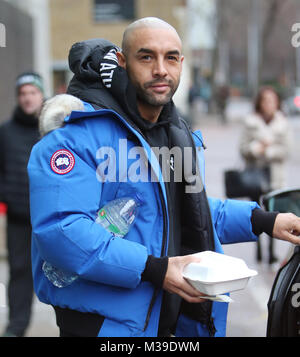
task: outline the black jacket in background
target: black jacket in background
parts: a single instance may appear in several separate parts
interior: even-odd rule
[[[14,111],[11,119],[0,126],[0,201],[6,203],[8,207],[8,217],[15,220],[23,222],[30,222],[29,199],[29,187],[27,171],[27,165],[32,147],[39,139],[38,122],[37,118],[31,115],[26,115],[18,106]]]

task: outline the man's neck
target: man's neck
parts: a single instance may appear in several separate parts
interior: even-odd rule
[[[138,103],[138,108],[142,118],[152,123],[156,123],[158,119],[163,108],[163,106],[152,106]]]

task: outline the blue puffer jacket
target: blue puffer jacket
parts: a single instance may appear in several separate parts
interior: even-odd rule
[[[73,111],[70,116],[65,117],[63,126],[49,133],[33,148],[28,166],[32,224],[32,265],[35,291],[39,299],[44,303],[85,312],[98,313],[106,317],[98,336],[156,336],[159,320],[162,292],[155,290],[151,282],[141,281],[141,277],[148,255],[161,256],[163,241],[164,213],[162,202],[167,206],[165,188],[161,178],[159,165],[149,146],[142,136],[118,114],[111,110],[95,110],[89,103],[84,103],[84,111]],[[209,198],[214,234],[216,252],[222,252],[221,244],[255,240],[258,238],[252,233],[251,220],[252,210],[257,207],[256,203],[242,202],[234,200],[221,201],[217,199]],[[95,222],[97,210],[111,200],[118,197],[128,196],[137,191],[145,198],[140,213],[129,233],[123,239],[114,237]],[[58,288],[52,285],[43,274],[42,265],[45,260],[64,270],[75,273],[80,277],[74,283],[64,288]],[[177,336],[208,336],[207,327],[182,315],[178,320]],[[139,159],[139,167],[144,166],[144,170],[160,178],[158,183],[144,180],[134,182],[136,157],[133,157],[131,149],[136,146],[136,141],[127,140],[129,132],[138,141],[144,152]],[[214,302],[212,310],[216,332],[215,336],[224,336],[226,329],[227,304]],[[202,175],[204,171],[203,147],[201,135],[198,131],[193,137],[196,145]],[[109,174],[113,177],[114,172],[107,173],[111,168],[116,169],[116,182],[104,182],[103,177]],[[63,167],[53,159],[66,157],[70,160]],[[128,178],[124,178],[122,167],[128,167]],[[123,139],[127,139],[126,147],[121,145]],[[108,151],[102,148],[109,148],[111,155],[107,155]]]

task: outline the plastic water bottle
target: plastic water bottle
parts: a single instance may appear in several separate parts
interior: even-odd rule
[[[139,206],[143,203],[141,198],[137,193],[132,197],[122,197],[109,202],[98,211],[96,222],[104,227],[104,228],[115,236],[123,238],[128,233],[139,211]],[[49,263],[45,261],[43,264],[42,269],[45,275],[52,283],[55,287],[61,288],[72,284],[78,277],[77,275],[64,271],[53,266]]]
[[[118,237],[123,237],[127,234],[131,227],[138,213],[142,201],[139,195],[135,194],[134,198],[128,197],[119,198],[115,200],[108,202],[104,207],[99,210],[97,219],[96,220],[97,223],[102,225],[106,230],[110,232],[114,235]]]
[[[42,268],[44,274],[53,285],[59,288],[61,288],[69,285],[78,278],[78,276],[72,273],[67,272],[63,270],[57,268],[53,266],[53,265],[46,261],[44,261]]]

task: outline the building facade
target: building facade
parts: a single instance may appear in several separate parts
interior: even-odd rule
[[[72,45],[77,42],[93,38],[104,38],[120,46],[121,44],[123,32],[127,25],[138,18],[149,16],[154,16],[159,17],[170,23],[180,32],[181,28],[181,20],[177,10],[185,7],[185,0],[82,0],[51,0],[49,4],[51,44],[50,49],[52,59],[53,89],[54,94],[64,92],[72,74],[68,70],[68,54]]]
[[[0,73],[1,77],[0,84],[0,106],[1,110],[0,115],[0,123],[8,119],[16,103],[15,79],[22,71],[29,71],[34,68],[33,41],[33,27],[32,18],[27,14],[23,12],[19,9],[6,1],[0,0],[0,20],[2,31],[2,46],[0,46],[0,64],[1,62]]]

